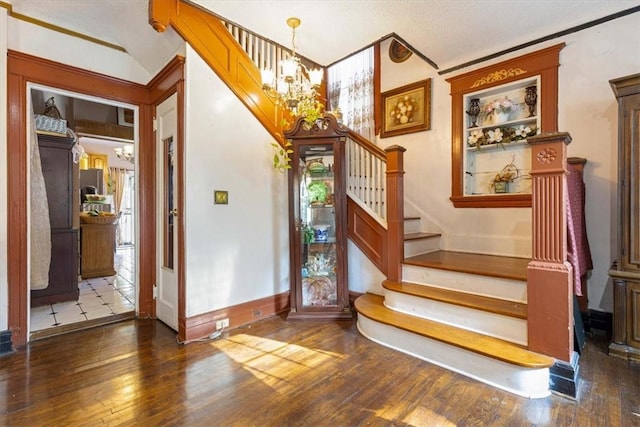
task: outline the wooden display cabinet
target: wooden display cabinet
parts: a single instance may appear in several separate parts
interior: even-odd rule
[[[557,131],[557,88],[559,52],[565,44],[560,44],[548,48],[448,79],[451,86],[452,106],[452,182],[451,199],[455,207],[465,208],[470,207],[531,207],[531,190],[528,175],[531,165],[531,150],[525,139],[536,134]],[[504,102],[506,97],[511,107],[509,115],[502,119],[487,111],[491,104]],[[519,174],[507,186],[496,184],[496,176],[502,172]]]
[[[618,183],[617,206],[617,258],[609,272],[614,288],[613,327],[612,341],[609,347],[610,354],[640,363],[640,196],[640,73],[610,81],[618,103]]]
[[[287,319],[294,320],[327,319],[352,319],[348,296],[347,271],[346,194],[344,149],[346,130],[339,125],[333,116],[327,115],[311,125],[299,118],[285,136],[292,144],[291,166],[289,178],[291,309]]]
[[[71,150],[75,142],[72,138],[39,134],[38,141],[42,172],[46,187],[51,233],[51,261],[49,271],[49,284],[47,288],[31,291],[31,307],[67,301],[75,301],[79,298],[78,277],[78,238],[77,219],[79,211],[76,195],[77,188],[74,183],[78,173],[78,165],[73,162],[73,156]]]

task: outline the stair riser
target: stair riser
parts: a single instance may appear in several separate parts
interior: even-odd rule
[[[422,231],[421,228],[421,221],[418,219],[405,220],[407,219],[404,220],[404,233],[407,234],[417,233]]]
[[[451,304],[392,291],[385,290],[385,306],[393,310],[439,322],[491,336],[522,345],[527,345],[527,324],[525,320]]]
[[[409,257],[425,253],[436,251],[440,249],[440,235],[431,237],[413,240],[405,240],[404,245],[404,256]]]
[[[426,284],[438,287],[479,295],[492,297],[517,302],[526,302],[526,282],[522,281],[506,279],[470,274],[449,271],[430,268],[407,265],[403,265],[403,281],[420,284]]]
[[[365,316],[359,314],[357,326],[360,332],[369,339],[380,344],[426,361],[512,393],[529,398],[543,398],[549,396],[549,368],[529,369],[513,365],[431,339],[411,333],[395,327],[373,321]]]

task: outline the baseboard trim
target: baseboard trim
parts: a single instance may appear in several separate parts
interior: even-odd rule
[[[577,398],[579,387],[579,354],[574,351],[570,363],[556,360],[554,364],[550,369],[550,383],[549,387],[552,392],[576,400]]]
[[[12,342],[11,337],[11,332],[10,330],[6,330],[4,331],[0,331],[0,355],[7,354],[13,352]]]
[[[216,331],[216,321],[225,318],[229,318],[229,328],[234,328],[274,315],[290,310],[289,291],[283,293],[213,311],[190,317],[185,320],[184,337],[179,336],[178,339],[182,342],[186,342],[205,337]]]
[[[612,313],[599,311],[595,310],[588,310],[588,316],[587,321],[585,325],[587,330],[586,332],[603,334],[608,337],[611,337],[613,325],[612,322]],[[583,322],[585,319],[584,312],[583,314]]]
[[[358,292],[349,290],[349,301],[350,307],[354,307],[355,300],[359,297],[365,294],[361,292]],[[352,311],[355,313],[355,310]]]

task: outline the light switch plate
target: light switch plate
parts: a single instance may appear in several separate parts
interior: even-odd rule
[[[214,190],[214,204],[228,204],[228,191],[216,190]]]

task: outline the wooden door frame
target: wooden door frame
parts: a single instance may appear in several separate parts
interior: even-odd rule
[[[27,342],[28,261],[27,244],[28,228],[27,195],[27,134],[26,130],[27,84],[33,83],[138,106],[140,125],[138,157],[139,201],[139,273],[138,317],[155,317],[155,310],[152,293],[155,276],[155,159],[153,127],[154,104],[168,92],[178,90],[182,106],[184,58],[177,57],[146,86],[10,50],[7,54],[7,211],[7,232],[8,324],[14,347],[24,346]],[[179,279],[179,306],[184,317],[184,281]],[[180,238],[178,244],[184,242]]]

